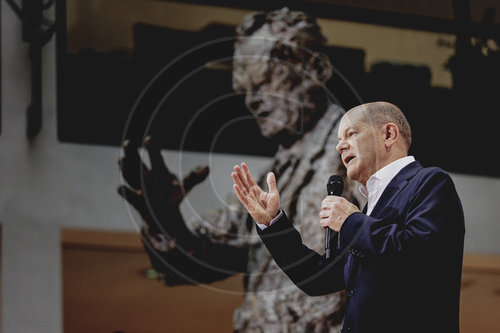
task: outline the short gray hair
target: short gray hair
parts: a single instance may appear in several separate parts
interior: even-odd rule
[[[397,125],[399,129],[401,135],[406,144],[408,149],[409,149],[412,140],[411,129],[409,124],[405,116],[401,110],[396,106],[388,102],[378,101],[380,102],[374,102],[361,105],[360,107],[363,107],[363,113],[366,121],[375,126],[380,126],[384,125],[388,123],[393,123]]]

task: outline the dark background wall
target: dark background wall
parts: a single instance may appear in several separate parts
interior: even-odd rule
[[[178,3],[164,2],[129,2],[116,5],[113,0],[106,0],[90,3],[77,0],[68,0],[65,8],[60,1],[58,15],[66,24],[61,23],[58,45],[58,137],[61,141],[117,146],[125,137],[140,141],[146,135],[155,136],[165,149],[272,156],[277,145],[260,136],[258,129],[243,105],[243,96],[232,93],[230,61],[235,26],[243,15],[252,10],[270,7],[259,3],[244,3],[235,8],[231,2],[219,1],[213,7],[202,1]],[[499,110],[494,96],[500,72],[499,27],[494,4],[486,1],[426,1],[410,4],[395,1],[359,2],[354,5],[341,1],[298,1],[288,7],[317,15],[329,42],[328,55],[339,72],[327,83],[333,100],[347,109],[364,102],[383,100],[391,101],[403,109],[413,126],[414,142],[411,152],[425,165],[438,165],[452,172],[500,177],[500,169],[480,158],[495,149],[495,113]],[[201,20],[181,19],[207,8]],[[211,61],[218,66],[206,66]]]

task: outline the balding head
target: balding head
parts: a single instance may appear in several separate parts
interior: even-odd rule
[[[361,105],[350,110],[343,116],[339,125],[339,131],[337,149],[347,170],[348,177],[365,185],[371,175],[387,165],[407,155],[411,141],[411,134],[409,124],[401,111],[395,105],[385,102],[375,102]]]
[[[361,111],[365,121],[373,126],[379,127],[388,123],[393,123],[398,126],[400,134],[406,146],[406,150],[408,151],[412,141],[411,134],[411,128],[403,112],[396,106],[388,102],[380,101],[376,102],[368,103],[353,108]]]

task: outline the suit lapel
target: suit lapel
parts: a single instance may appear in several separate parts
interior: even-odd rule
[[[374,208],[370,215],[374,217],[381,217],[381,215],[384,211],[392,202],[401,191],[408,183],[409,179],[411,179],[422,167],[419,162],[415,161],[406,166],[390,181]]]
[[[387,208],[401,191],[408,183],[409,181],[422,167],[416,160],[403,168],[389,183],[370,215],[376,218],[380,218],[386,207]],[[347,282],[346,287],[347,290],[351,289],[354,283],[360,264],[358,260],[350,253],[348,252],[346,266],[346,274],[345,278]],[[363,214],[366,214],[368,204],[363,209]]]

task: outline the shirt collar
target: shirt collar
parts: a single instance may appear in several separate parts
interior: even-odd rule
[[[367,200],[370,195],[381,190],[383,191],[390,181],[407,165],[415,161],[415,158],[412,156],[407,156],[396,160],[385,166],[373,174],[368,180],[365,186],[361,185],[359,189],[361,193]]]

